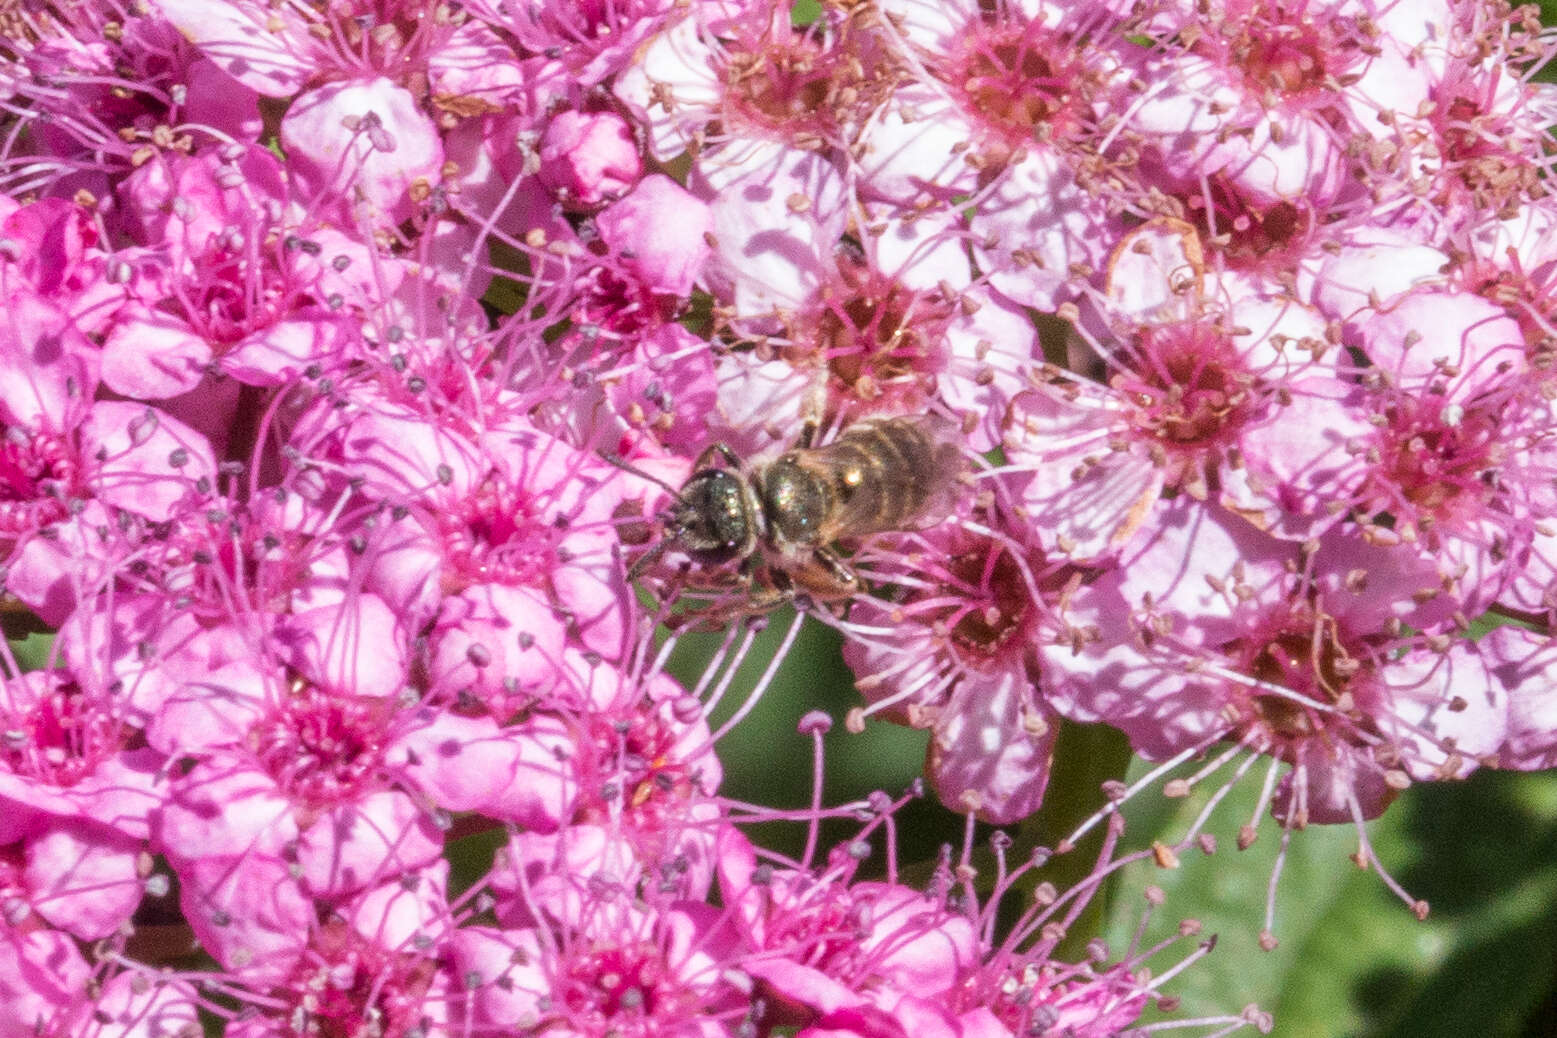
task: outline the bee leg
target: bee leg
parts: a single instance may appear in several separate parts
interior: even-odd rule
[[[810,447],[816,431],[822,424],[827,411],[827,407],[830,372],[829,366],[823,362],[813,372],[810,384],[805,390],[800,403],[800,416],[803,420],[802,447]]]
[[[795,597],[792,592],[770,587],[755,589],[738,599],[695,610],[672,617],[666,622],[674,630],[704,631],[720,630],[733,621],[747,622],[766,615],[776,606]]]
[[[818,421],[814,419],[807,419],[803,424],[797,446],[802,449],[812,448],[819,426]]]
[[[700,452],[693,464],[693,470],[697,471],[707,468],[716,455],[723,459],[730,469],[739,469],[741,465],[741,460],[734,450],[726,443],[719,441],[710,445]]]
[[[818,547],[813,554],[814,559],[818,562],[837,586],[838,597],[851,595],[859,591],[861,583],[857,575],[840,556],[827,547]]]
[[[661,540],[651,547],[635,561],[627,570],[626,579],[628,583],[635,582],[656,561],[661,557],[670,545],[670,540]]]

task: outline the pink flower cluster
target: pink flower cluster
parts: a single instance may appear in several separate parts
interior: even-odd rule
[[[1410,783],[1557,765],[1557,372],[1557,210],[1547,196],[1547,138],[1557,94],[1529,78],[1552,48],[1528,15],[1490,0],[1098,3],[1074,0],[835,0],[804,18],[768,0],[276,4],[250,0],[54,0],[9,11],[0,26],[0,559],[10,612],[56,635],[47,669],[0,660],[0,1038],[338,1035],[470,1038],[515,1034],[931,1036],[1117,1035],[1159,998],[1144,946],[1067,965],[1055,948],[1116,860],[1117,824],[1089,881],[996,924],[1001,898],[1037,861],[975,887],[968,846],[927,891],[855,874],[898,807],[891,800],[801,815],[863,817],[858,839],[794,862],[755,848],[735,825],[765,812],[723,800],[710,711],[730,682],[713,670],[690,691],[664,671],[679,588],[723,618],[763,591],[736,564],[701,572],[673,542],[634,592],[627,564],[667,528],[654,518],[712,442],[756,460],[868,417],[938,414],[968,457],[952,514],[847,547],[865,590],[851,601],[797,603],[838,628],[870,712],[932,730],[930,773],[940,798],[989,822],[1015,822],[1040,807],[1059,719],[1116,725],[1145,758],[1178,763],[1224,748],[1191,782],[1268,759],[1265,800],[1284,826],[1374,818]],[[471,877],[450,874],[477,833],[503,844]],[[722,658],[733,672],[751,637],[733,630]],[[1205,1026],[1268,1025],[1256,1011]]]

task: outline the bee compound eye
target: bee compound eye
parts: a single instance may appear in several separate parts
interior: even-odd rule
[[[711,488],[709,507],[709,517],[715,538],[725,547],[734,550],[746,543],[750,536],[751,519],[747,511],[744,489],[739,479],[727,473],[720,473],[718,483]]]

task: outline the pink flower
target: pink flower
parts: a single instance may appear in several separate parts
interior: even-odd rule
[[[1304,377],[1324,377],[1325,328],[1318,316],[1251,278],[1206,278],[1198,238],[1186,224],[1157,220],[1124,237],[1111,260],[1106,298],[1099,301],[1097,348],[1106,367],[1107,387],[1057,374],[1012,401],[1004,443],[1010,460],[1030,475],[1020,495],[1046,549],[1084,560],[1115,552],[1143,527],[1163,493],[1180,492],[1202,499],[1219,492],[1253,518],[1259,506],[1245,486],[1244,466],[1265,460],[1247,442],[1273,427],[1292,469],[1310,479],[1325,475],[1305,464],[1323,445],[1304,440],[1282,408],[1295,405]],[[1272,479],[1260,487],[1278,501],[1288,503],[1292,489]],[[1280,515],[1256,520],[1283,533]]]
[[[625,270],[651,291],[685,298],[691,291],[709,251],[706,239],[711,231],[707,205],[693,197],[667,177],[657,174],[644,178],[629,194],[596,215],[596,223],[605,244],[622,258]]]
[[[245,986],[237,983],[238,998],[253,1001],[223,1032],[230,1038],[267,1038],[305,1018],[313,1026],[346,1034],[381,1028],[385,1034],[410,1033],[445,1034],[451,997],[449,977],[438,971],[438,959],[453,923],[445,899],[447,865],[441,863],[367,892],[335,917],[309,922],[304,957],[286,976]]]
[[[219,153],[148,163],[129,179],[130,214],[145,239],[158,245],[138,251],[129,302],[116,316],[103,351],[104,380],[118,393],[159,400],[195,391],[214,369],[252,385],[277,385],[310,369],[336,366],[360,348],[361,333],[340,312],[346,304],[361,306],[360,294],[343,290],[341,273],[354,262],[365,268],[372,262],[364,248],[329,230],[310,238],[311,226],[287,208],[288,194],[278,162],[262,149],[233,147]],[[388,263],[387,281],[397,268]]]
[[[642,164],[630,125],[614,112],[563,111],[554,116],[547,126],[540,144],[540,179],[566,205],[588,210],[617,199],[632,189],[642,173]],[[659,209],[662,217],[675,207],[656,206],[646,200],[644,210]],[[681,221],[665,221],[663,225],[681,228]]]
[[[118,312],[104,347],[104,380],[117,392],[135,397],[166,398],[195,391],[214,368],[250,384],[277,384],[320,366],[335,366],[360,345],[360,334],[337,311],[346,303],[361,303],[357,294],[339,292],[339,270],[353,261],[367,265],[364,250],[329,231],[315,239],[302,237],[303,228],[276,218],[286,196],[274,158],[256,149],[228,149],[219,158],[208,153],[195,159],[145,165],[131,180],[131,193],[147,239],[160,244],[138,252],[130,303]],[[332,272],[316,258],[328,243],[333,249],[325,259],[337,267]]]
[[[875,34],[850,31],[840,12],[828,11],[804,28],[793,25],[786,8],[764,4],[745,6],[700,0],[641,49],[634,63],[617,78],[616,95],[633,107],[648,131],[651,154],[662,162],[687,149],[709,123],[718,123],[717,148],[699,153],[696,168],[710,177],[714,169],[739,165],[750,171],[778,154],[765,148],[767,160],[752,161],[749,148],[758,142],[784,142],[796,150],[846,145],[863,124],[881,95],[891,84]]]
[[[46,22],[30,21],[28,33],[11,33],[14,45],[6,64],[6,94],[12,110],[34,127],[7,145],[8,157],[29,156],[24,190],[50,196],[90,202],[113,199],[116,181],[161,148],[190,149],[196,134],[253,139],[260,128],[255,96],[203,60],[168,20],[149,7],[130,16],[107,5],[85,3],[57,13]],[[190,82],[226,88],[225,104],[206,104],[204,97],[188,103]]]
[[[375,224],[396,222],[410,216],[415,204],[441,180],[444,152],[435,126],[408,91],[385,77],[330,84],[299,96],[281,122],[281,138],[296,171],[311,189],[345,198],[347,185],[365,207],[364,218]]]
[[[1069,604],[1070,643],[1043,647],[1044,681],[1055,709],[1077,721],[1106,721],[1124,730],[1138,752],[1154,760],[1226,739],[1294,764],[1277,793],[1276,809],[1295,824],[1375,818],[1410,780],[1457,777],[1469,772],[1503,740],[1509,706],[1477,652],[1467,643],[1404,639],[1396,634],[1395,619],[1431,615],[1437,582],[1432,565],[1407,551],[1379,549],[1336,536],[1321,542],[1308,579],[1294,571],[1295,548],[1264,538],[1233,518],[1181,498],[1166,510],[1117,567],[1081,589]]]
[[[522,818],[530,830],[510,844],[514,870],[541,869],[527,880],[495,876],[494,889],[503,900],[519,895],[527,899],[523,905],[499,909],[503,919],[527,919],[540,892],[555,856],[577,857],[578,870],[595,871],[614,859],[598,849],[602,838],[622,852],[631,867],[663,870],[660,886],[693,899],[704,897],[712,873],[712,826],[723,812],[715,797],[723,775],[701,705],[665,674],[635,681],[589,655],[569,657],[573,688],[560,690],[550,701],[563,709],[560,720],[537,714],[513,730],[537,743],[519,789],[504,789],[507,800],[536,799],[555,787],[570,794],[550,819]]]
[[[148,819],[164,797],[163,755],[138,743],[138,732],[123,727],[111,689],[92,680],[80,684],[68,670],[34,671],[5,681],[0,709],[13,745],[0,772],[0,797],[7,807],[0,833],[8,843],[44,829],[59,829],[53,853],[65,856],[120,852],[132,846],[117,837],[139,842],[148,836]]]
[[[1043,168],[1069,167],[1056,153],[1087,147],[1103,103],[1120,87],[1123,50],[1113,45],[1113,15],[1085,5],[1056,4],[1042,11],[1018,5],[992,9],[962,0],[942,4],[925,0],[889,0],[885,7],[902,30],[900,39],[912,60],[929,75],[924,80],[906,82],[890,96],[879,118],[865,130],[861,164],[869,192],[909,204],[922,192],[943,198],[991,184],[1010,165],[1021,165],[1024,154],[1038,154]],[[1056,177],[1068,182],[1068,172]]]
[[[978,942],[970,919],[951,910],[932,896],[891,883],[848,882],[850,867],[842,854],[826,875],[759,865],[754,847],[736,831],[725,830],[719,840],[719,874],[722,897],[732,908],[744,937],[757,952],[747,967],[790,1012],[802,1009],[825,1013],[873,1004],[890,1012],[895,1001],[906,995],[932,1002],[945,998],[978,958]]]
[[[1098,119],[1129,74],[1124,51],[1114,46],[1109,14],[1068,12],[1062,4],[1038,14],[1015,5],[990,10],[973,3],[934,4],[900,0],[889,5],[903,24],[908,61],[928,72],[928,80],[907,84],[886,102],[879,117],[871,120],[860,144],[865,193],[906,205],[930,198],[944,200],[977,191],[981,199],[967,221],[974,256],[995,289],[1021,304],[1048,311],[1074,294],[1076,275],[1101,265],[1106,245],[1121,229],[1096,192],[1078,175],[1097,134]]]
[[[542,841],[529,846],[544,857],[540,872],[569,894],[541,898],[548,911],[535,911],[535,923],[504,928],[465,927],[451,939],[451,966],[469,997],[454,1004],[460,1033],[493,1038],[517,1028],[560,1028],[591,1034],[611,1030],[713,1038],[726,1032],[722,1020],[739,1016],[746,1004],[729,975],[739,946],[717,910],[696,901],[672,901],[648,887],[643,901],[628,895],[635,876],[614,872],[610,866],[622,860],[615,854],[601,854],[572,868],[565,851],[574,841]]]
[[[341,908],[361,893],[433,864],[444,843],[429,808],[458,787],[448,772],[414,766],[422,756],[461,756],[461,764],[489,767],[517,755],[484,753],[470,731],[457,725],[440,727],[439,714],[404,711],[389,702],[311,672],[302,664],[294,685],[279,689],[253,664],[234,663],[207,678],[194,680],[166,702],[146,735],[153,744],[197,763],[174,782],[172,797],[157,819],[156,839],[182,880],[185,909],[202,942],[224,966],[258,982],[277,982],[297,967],[318,904]],[[452,807],[475,807],[454,793]]]
[[[1264,207],[1301,200],[1301,205],[1327,205],[1343,187],[1341,149],[1321,114],[1307,111],[1308,97],[1327,99],[1332,95],[1320,87],[1321,67],[1306,67],[1297,58],[1281,68],[1260,67],[1258,61],[1281,62],[1289,58],[1272,39],[1268,53],[1259,53],[1254,67],[1232,55],[1230,41],[1217,39],[1197,53],[1175,52],[1149,63],[1143,72],[1155,86],[1148,99],[1134,111],[1132,123],[1150,143],[1149,153],[1168,178],[1187,184],[1212,175],[1231,193],[1247,204]],[[1248,23],[1237,27],[1246,31],[1280,32],[1273,19],[1256,29]],[[1274,107],[1269,87],[1273,79],[1287,95],[1276,94]],[[1293,84],[1282,79],[1301,69],[1301,80]],[[1360,37],[1363,29],[1351,26],[1348,31]],[[1320,32],[1329,26],[1318,20]],[[1220,46],[1229,51],[1213,53]]]
[[[958,517],[916,536],[870,546],[864,554],[871,577],[903,586],[892,599],[860,598],[842,626],[848,637],[843,651],[871,708],[933,730],[929,768],[942,799],[997,823],[1023,818],[1039,807],[1046,785],[1058,720],[1037,689],[1037,646],[1045,639],[1050,604],[1040,595],[1057,594],[1068,577],[1022,541],[1011,525],[989,513]]]
[[[576,295],[572,308],[581,332],[558,343],[562,348],[581,347],[569,360],[590,369],[612,370],[637,337],[654,335],[668,326],[684,309],[709,255],[709,207],[664,175],[652,174],[637,184],[630,193],[606,206],[595,216],[594,227],[598,237],[574,257],[588,262],[573,265],[573,275],[559,273]]]
[[[1409,118],[1402,131],[1422,142],[1412,156],[1431,180],[1431,200],[1455,217],[1473,219],[1476,214],[1491,212],[1505,218],[1516,215],[1539,187],[1540,167],[1531,158],[1557,107],[1557,89],[1514,73],[1505,65],[1527,37],[1528,27],[1511,16],[1506,28],[1490,18],[1484,26],[1463,18],[1453,39],[1442,41],[1443,53],[1434,55],[1428,103],[1415,109],[1400,108]],[[1462,41],[1485,42],[1492,52],[1478,57],[1453,45]]]
[[[960,420],[969,446],[979,451],[994,445],[1007,403],[1040,366],[1032,324],[1014,305],[987,289],[975,276],[960,230],[939,214],[903,218],[884,210],[859,247],[818,237],[809,244],[816,252],[814,269],[774,313],[741,310],[748,286],[764,285],[767,268],[761,231],[746,245],[721,242],[724,269],[736,278],[734,328],[774,340],[779,358],[765,377],[750,369],[751,361],[734,354],[720,361],[722,410],[733,421],[740,415],[761,410],[768,426],[779,426],[773,381],[801,386],[800,407],[819,412],[822,421],[846,423],[872,416],[950,413]],[[775,292],[774,283],[752,293]]]
[[[385,565],[374,578],[393,583],[384,589],[388,600],[438,609],[444,596],[488,583],[533,591],[551,614],[530,628],[489,631],[491,617],[478,597],[448,606],[448,624],[469,621],[480,626],[461,639],[513,639],[505,653],[526,653],[539,646],[534,666],[542,664],[560,626],[568,627],[585,646],[612,657],[622,652],[625,626],[625,588],[612,550],[616,542],[612,518],[619,496],[614,469],[517,419],[472,436],[431,426],[417,409],[368,399],[338,428],[330,411],[317,415],[327,422],[321,432],[341,455],[344,470],[360,478],[370,497],[414,510],[415,520],[388,528],[375,558]],[[445,663],[457,665],[453,654],[444,654]]]

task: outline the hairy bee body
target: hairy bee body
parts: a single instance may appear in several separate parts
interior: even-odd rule
[[[779,551],[829,544],[838,539],[912,528],[943,510],[960,460],[956,446],[945,438],[944,430],[927,418],[895,418],[863,421],[847,428],[837,440],[824,446],[794,448],[751,474],[762,500],[762,512],[770,526],[769,545]]]
[[[736,564],[752,592],[748,612],[757,611],[784,595],[800,591],[820,599],[843,599],[859,590],[859,579],[831,547],[836,541],[920,527],[942,518],[950,508],[963,461],[949,422],[930,416],[866,419],[847,428],[830,444],[811,446],[814,428],[808,427],[799,444],[770,461],[748,465],[725,444],[714,444],[702,453],[668,514],[665,540],[636,563],[629,576],[635,576],[667,547],[677,548],[706,568]]]

